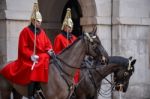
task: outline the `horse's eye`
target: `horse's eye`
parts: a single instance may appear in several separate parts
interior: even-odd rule
[[[95,44],[92,45],[93,49],[94,49],[98,46]]]

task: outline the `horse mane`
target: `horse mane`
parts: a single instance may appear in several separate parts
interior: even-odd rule
[[[79,36],[75,41],[64,49],[59,53],[57,54],[60,55],[71,47],[80,40],[83,36]]]
[[[118,56],[110,56],[109,59],[109,63],[114,63],[119,64],[119,65],[124,67],[128,67],[128,65],[129,59],[124,57]]]

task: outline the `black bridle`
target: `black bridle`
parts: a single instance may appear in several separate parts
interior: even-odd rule
[[[99,40],[97,36],[92,36],[94,37],[89,37],[91,38],[85,41],[86,45],[89,45],[85,48],[87,49],[86,53],[87,51],[86,55],[92,56],[89,52],[90,52],[90,48],[92,48],[92,50],[94,50],[95,57],[94,55],[93,57],[97,60],[99,60],[103,65],[108,63],[108,59],[106,58],[108,58],[108,54],[107,53],[103,47],[100,40]],[[101,45],[101,47],[100,47],[96,45]],[[103,60],[104,56],[106,60]],[[100,60],[97,58],[101,57]],[[102,54],[105,53],[105,55]],[[91,40],[92,38],[92,42]],[[90,46],[92,47],[89,47]]]
[[[103,95],[107,95],[111,93],[112,93],[112,92],[117,85],[118,83],[118,79],[114,80],[113,81],[113,82],[110,81],[106,78],[96,69],[97,67],[96,65],[95,69],[95,72],[101,77],[103,78],[101,79],[105,79],[111,86],[109,89],[105,91],[105,93],[100,92],[100,87],[98,87],[95,80],[94,81],[94,77],[91,71],[91,69],[87,69],[88,77],[91,82],[91,83],[93,86],[95,90],[95,92],[96,92],[102,96],[105,97],[107,97]],[[127,82],[128,83],[129,82],[126,77],[127,77],[126,72],[128,71],[124,71],[123,73],[123,77],[121,77],[121,79],[123,82]],[[110,93],[106,94],[109,90],[110,90]],[[87,60],[86,63],[89,63]],[[131,72],[133,71],[129,71],[127,72]],[[84,65],[87,66],[89,65]],[[115,79],[115,74],[114,77]],[[124,85],[123,83],[122,85]],[[120,79],[119,80],[120,82]]]
[[[91,86],[92,84],[95,90],[95,92],[96,92],[102,96],[105,97],[101,94],[103,93],[100,93],[100,87],[98,87],[95,80],[94,81],[94,77],[91,71],[91,70],[95,70],[97,74],[101,77],[103,78],[101,79],[105,79],[112,87],[110,89],[112,93],[112,89],[113,90],[115,86],[115,82],[113,83],[110,81],[100,73],[97,69],[97,68],[101,68],[101,66],[99,66],[91,67],[92,64],[91,64],[89,60],[86,60],[85,63],[87,65],[84,65],[89,67],[85,67],[89,69],[86,69],[88,74],[87,74],[90,81],[91,81]],[[108,91],[109,91],[109,90],[108,89]]]

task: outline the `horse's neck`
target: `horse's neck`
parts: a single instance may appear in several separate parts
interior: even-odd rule
[[[103,68],[101,70],[101,74],[102,74],[104,78],[115,71],[119,68],[120,68],[120,65],[116,64],[109,64],[107,65]]]
[[[128,63],[128,59],[124,58],[125,57],[116,56],[113,56],[109,57],[109,64],[104,66],[101,66],[98,70],[98,71],[101,75],[101,78],[100,75],[95,72],[94,73],[97,81],[99,82],[100,81],[107,76],[112,73],[121,68],[123,67],[121,66],[126,66]]]
[[[118,70],[116,69],[120,67],[119,66],[115,64],[111,64],[103,66],[98,66],[100,67],[95,70],[92,70],[92,74],[94,81],[93,85],[92,82],[88,80],[85,81],[89,83],[85,83],[87,84],[87,86],[82,88],[85,88],[85,91],[88,87],[90,90],[86,92],[89,93],[95,96],[96,96],[97,92],[97,90],[95,90],[94,86],[93,88],[95,82],[97,88],[100,88],[101,84],[101,82],[106,76],[110,74],[115,70]],[[89,79],[89,77],[88,75],[85,77],[88,77],[87,79]]]
[[[85,55],[85,49],[86,51],[85,46],[85,44],[81,38],[79,41],[78,41],[67,49],[68,50],[64,50],[64,52],[58,56],[58,57],[66,63],[68,64],[66,65],[70,65],[70,66],[79,68],[83,59]],[[63,68],[66,72],[70,74],[70,73],[73,74],[74,74],[75,69],[69,68],[68,68],[64,63]]]
[[[59,56],[58,54],[58,58],[61,59],[62,67],[63,71],[58,70],[53,62],[51,65],[49,77],[48,86],[46,86],[48,89],[46,93],[49,95],[47,96],[54,96],[58,98],[59,97],[66,97],[68,94],[68,90],[65,90],[70,88],[68,87],[66,81],[65,83],[66,79],[70,86],[71,80],[72,80],[74,75],[75,69],[70,68],[66,66],[65,66],[66,64],[72,66],[73,67],[80,67],[82,61],[85,54],[85,46],[83,41],[80,40],[76,42],[68,48],[63,51]],[[64,70],[66,72],[71,76],[73,77],[71,79],[63,73]],[[49,98],[47,99],[57,99],[53,97]],[[64,65],[64,62],[67,63],[65,64]],[[59,95],[56,93],[60,93]],[[61,98],[59,99],[63,99],[65,98]],[[60,95],[64,95],[62,96]]]

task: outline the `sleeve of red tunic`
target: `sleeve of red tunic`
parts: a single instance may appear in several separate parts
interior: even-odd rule
[[[73,35],[73,39],[74,41],[78,38],[77,37]]]
[[[19,45],[18,49],[20,54],[27,58],[29,58],[33,53],[33,48],[32,51],[29,47],[29,43],[28,39],[29,37],[27,28],[24,28],[21,32],[19,38]]]
[[[54,44],[54,50],[56,54],[60,53],[62,49],[61,44],[62,46],[61,41],[59,34],[55,39]]]

